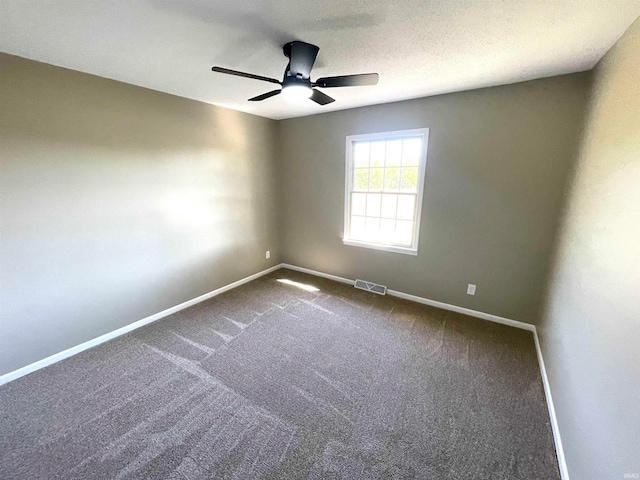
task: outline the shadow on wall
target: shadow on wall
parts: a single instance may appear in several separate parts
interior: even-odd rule
[[[275,249],[273,146],[273,121],[7,55],[0,55],[0,128],[2,212],[1,265],[2,335],[0,375],[269,267],[276,259],[265,265],[264,250]]]
[[[305,40],[292,32],[333,32],[337,30],[360,29],[368,28],[381,24],[383,19],[371,14],[363,13],[308,19],[309,12],[302,12],[303,17],[296,18],[293,11],[282,12],[275,9],[272,2],[256,2],[239,12],[237,6],[225,0],[217,0],[206,2],[195,0],[154,0],[147,3],[151,8],[165,11],[173,17],[177,14],[189,21],[196,21],[214,25],[219,29],[226,29],[230,31],[229,42],[211,59],[216,63],[229,67],[241,65],[250,58],[269,58],[278,59],[282,54],[282,45],[293,40]],[[324,66],[321,57],[316,64],[316,68]],[[282,67],[286,64],[284,57],[281,57]]]
[[[556,248],[539,333],[571,478],[637,478],[640,472],[640,452],[637,439],[640,434],[640,418],[637,414],[640,391],[640,365],[636,338],[640,338],[640,252],[638,240],[640,236],[640,122],[638,115],[640,108],[640,19],[636,21],[597,65],[578,160],[569,191],[561,229]]]

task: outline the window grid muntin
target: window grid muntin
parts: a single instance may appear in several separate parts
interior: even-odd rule
[[[351,177],[349,207],[349,217],[348,221],[350,237],[367,242],[367,219],[378,220],[377,234],[375,239],[368,238],[368,240],[386,245],[406,247],[411,247],[414,241],[417,216],[417,202],[420,189],[420,166],[424,139],[422,135],[408,135],[400,137],[383,138],[364,141],[354,141],[351,145],[352,162],[350,167],[353,173]],[[383,220],[394,220],[393,237],[397,239],[399,222],[411,224],[410,232],[405,241],[380,242],[380,238],[383,234],[381,227]],[[408,162],[405,166],[405,141],[421,141],[417,164]],[[413,197],[412,219],[398,218],[399,199],[401,195]],[[392,195],[396,196],[395,211],[395,217],[382,217],[383,195]],[[389,166],[387,161],[388,147],[388,142],[400,142],[400,150],[398,160]],[[384,143],[384,152],[382,166],[373,166],[372,144]],[[355,194],[363,194],[365,199],[364,208],[364,215],[353,215],[353,198]],[[376,194],[381,196],[378,215],[370,215],[368,205],[370,194]],[[403,181],[403,170],[415,172],[415,187],[407,189],[402,189]],[[356,148],[366,145],[367,157],[366,166],[356,166]],[[392,169],[396,169],[397,188],[386,189],[387,181],[387,172]],[[373,189],[371,187],[373,169],[382,169],[381,187]],[[367,172],[367,189],[357,189],[358,175],[358,170]],[[354,217],[364,219],[364,230],[354,235],[352,226]],[[356,235],[363,233],[362,237]]]
[[[346,163],[344,217],[344,244],[408,254],[417,255],[423,198],[424,194],[429,132],[428,127],[409,130],[346,136]],[[405,224],[409,222],[410,229],[405,240],[409,241],[409,233],[412,238],[410,246],[400,246],[387,242],[378,242],[374,239],[361,237],[356,240],[352,223],[352,197],[354,193],[363,194],[359,205],[360,213],[367,207],[363,204],[368,198],[366,194],[380,194],[381,209],[385,208],[385,193],[392,193],[400,195],[412,193],[411,209],[413,213],[413,221],[404,221],[397,217],[401,202],[396,202],[396,220],[385,220],[391,218],[379,212],[379,217],[369,217],[377,222],[379,234],[379,222],[396,221]],[[370,146],[376,142],[385,142],[385,162],[373,166]],[[384,171],[377,188],[370,188],[369,169],[385,167]],[[366,182],[360,182],[363,188],[356,189],[355,167],[366,169]],[[389,187],[389,168],[398,168],[396,187]],[[399,169],[404,166],[416,168],[406,175]],[[412,190],[400,188],[409,180],[413,185]],[[407,145],[411,146],[408,151],[399,156],[400,149]],[[367,213],[365,209],[363,214],[355,216],[364,222]],[[395,150],[395,156],[389,156],[389,150],[392,146]],[[405,179],[405,183],[401,183],[403,175]],[[398,223],[393,225],[398,231]]]
[[[377,219],[381,224],[381,220],[394,220],[394,235],[398,230],[398,222],[405,223],[411,223],[411,231],[407,242],[393,242],[384,244],[406,247],[411,246],[414,237],[417,211],[417,194],[400,193],[390,192],[386,193],[374,192],[373,195],[392,195],[397,197],[404,196],[413,198],[412,206],[413,214],[411,219],[405,218],[400,218],[398,214],[398,206],[400,202],[396,200],[395,215],[392,217],[382,215],[382,199],[378,215],[369,215],[367,206],[369,193],[365,192],[351,192],[352,199],[354,194],[360,194],[365,195],[365,202],[364,215],[350,213],[349,222],[350,226],[349,231],[353,239],[367,241],[366,236],[362,237],[354,235],[353,229],[351,228],[354,218],[360,218],[365,219],[365,229],[366,227],[366,219]],[[351,202],[351,213],[353,210],[353,199]],[[378,230],[380,238],[381,234],[379,226]],[[374,239],[369,238],[369,241],[373,241]]]

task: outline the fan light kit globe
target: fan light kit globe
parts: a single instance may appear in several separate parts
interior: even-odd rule
[[[288,98],[298,99],[303,98],[310,98],[313,92],[313,91],[310,87],[303,85],[287,85],[282,88],[281,94]]]

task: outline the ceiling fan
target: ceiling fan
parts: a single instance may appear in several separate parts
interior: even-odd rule
[[[283,45],[283,53],[289,60],[282,82],[276,79],[228,69],[216,66],[212,67],[212,71],[232,75],[259,80],[280,85],[281,88],[250,98],[249,101],[262,101],[276,95],[281,94],[297,98],[308,98],[320,105],[324,105],[334,102],[333,98],[320,91],[315,87],[326,88],[356,86],[377,85],[379,77],[377,73],[372,73],[327,77],[319,78],[313,83],[310,78],[310,73],[319,50],[318,46],[299,41],[293,41]]]

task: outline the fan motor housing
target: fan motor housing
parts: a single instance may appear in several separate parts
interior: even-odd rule
[[[288,71],[283,80],[282,84],[282,88],[285,88],[289,86],[297,85],[306,87],[311,89],[311,82],[309,78],[300,78],[296,76],[290,75]]]

